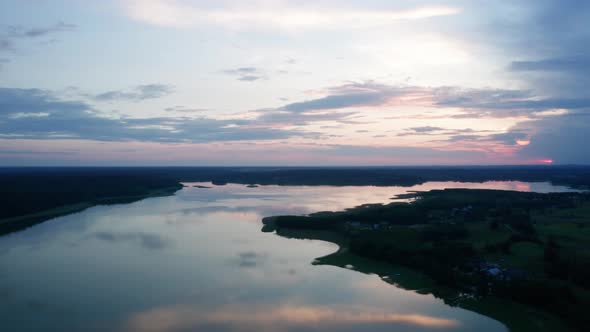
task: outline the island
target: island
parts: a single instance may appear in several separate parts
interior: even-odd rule
[[[368,204],[337,212],[320,212],[302,216],[276,216],[263,219],[263,231],[276,233],[281,236],[329,241],[341,246],[336,253],[316,259],[313,263],[331,265],[379,275],[384,280],[400,287],[434,295],[449,304],[481,313],[503,322],[513,331],[568,331],[585,330],[590,323],[586,310],[590,304],[590,193],[552,193],[546,194],[497,190],[447,189],[406,194],[390,204]]]

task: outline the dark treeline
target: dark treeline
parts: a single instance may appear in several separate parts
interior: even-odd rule
[[[474,166],[472,167],[372,167],[358,168],[336,167],[120,167],[20,168],[0,168],[0,220],[44,211],[68,205],[83,203],[99,204],[111,198],[148,195],[152,191],[178,187],[179,182],[212,182],[219,185],[227,183],[252,184],[301,185],[369,185],[384,186],[389,185],[410,186],[431,181],[453,181],[480,182],[494,180],[544,181],[577,187],[590,187],[590,167],[574,166]]]
[[[57,207],[85,202],[102,201],[108,202],[109,198],[145,195],[151,191],[167,188],[179,188],[178,182],[167,177],[123,171],[97,169],[92,171],[78,169],[69,171],[53,170],[22,172],[0,172],[0,198],[2,202],[2,209],[0,209],[0,219],[19,216],[51,209]]]
[[[135,169],[136,172],[165,175],[180,181],[211,181],[217,184],[232,183],[246,184],[279,185],[342,185],[410,186],[431,181],[451,181],[474,182],[512,180],[516,181],[537,182],[549,181],[555,184],[561,184],[576,187],[590,187],[590,167],[586,166],[469,166],[460,167],[367,167],[363,168],[333,167],[209,167],[194,168],[186,167]]]
[[[22,174],[29,176],[36,173],[44,174],[48,176],[59,176],[63,174],[104,174],[108,173],[123,174],[133,174],[140,176],[161,177],[178,181],[211,181],[217,184],[231,183],[248,184],[309,185],[365,185],[388,186],[393,185],[410,186],[431,181],[460,181],[465,182],[504,181],[512,180],[516,181],[537,182],[549,181],[553,183],[577,187],[590,187],[590,166],[544,166],[481,166],[409,167],[129,167],[115,168],[111,167],[99,168],[95,167],[77,168],[0,168],[0,178]]]

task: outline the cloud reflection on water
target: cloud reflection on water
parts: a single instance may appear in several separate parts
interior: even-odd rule
[[[456,320],[415,313],[409,313],[389,312],[383,309],[362,306],[358,307],[347,307],[300,305],[285,304],[277,307],[253,306],[229,306],[209,311],[200,308],[182,305],[156,308],[132,315],[125,324],[124,331],[135,332],[165,332],[183,330],[200,330],[209,326],[215,326],[224,331],[296,331],[306,327],[315,326],[314,330],[321,330],[325,328],[352,327],[364,324],[396,324],[427,329],[445,330],[456,328],[461,324]]]
[[[137,232],[122,232],[102,231],[91,234],[94,238],[108,242],[115,243],[123,243],[128,242],[134,244],[139,244],[142,248],[154,250],[164,249],[165,248],[171,246],[172,242],[160,235],[155,233]]]

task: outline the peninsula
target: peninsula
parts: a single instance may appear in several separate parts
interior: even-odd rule
[[[482,313],[502,321],[514,331],[553,331],[582,330],[590,324],[589,318],[585,311],[590,302],[590,193],[557,193],[545,194],[495,190],[447,189],[403,195],[406,202],[365,205],[338,212],[319,212],[304,216],[277,216],[264,219],[264,231],[275,231],[282,236],[330,241],[340,245],[340,251],[318,259],[313,264],[327,264],[380,275],[384,280],[405,288],[433,294],[448,303]]]

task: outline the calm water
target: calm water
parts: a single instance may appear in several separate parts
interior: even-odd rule
[[[434,297],[400,289],[383,282],[379,277],[328,266],[311,266],[314,258],[326,255],[338,249],[334,244],[317,241],[287,239],[261,232],[261,218],[269,215],[343,209],[364,203],[388,202],[391,196],[413,190],[456,187],[491,188],[546,192],[568,190],[545,183],[495,182],[480,184],[434,182],[414,187],[288,187],[268,186],[250,188],[240,185],[219,186],[210,189],[184,188],[174,196],[148,199],[133,204],[95,207],[83,212],[58,218],[21,232],[0,238],[0,331],[83,331],[98,330],[121,331],[477,331],[506,331],[498,321],[461,309],[449,307]]]

